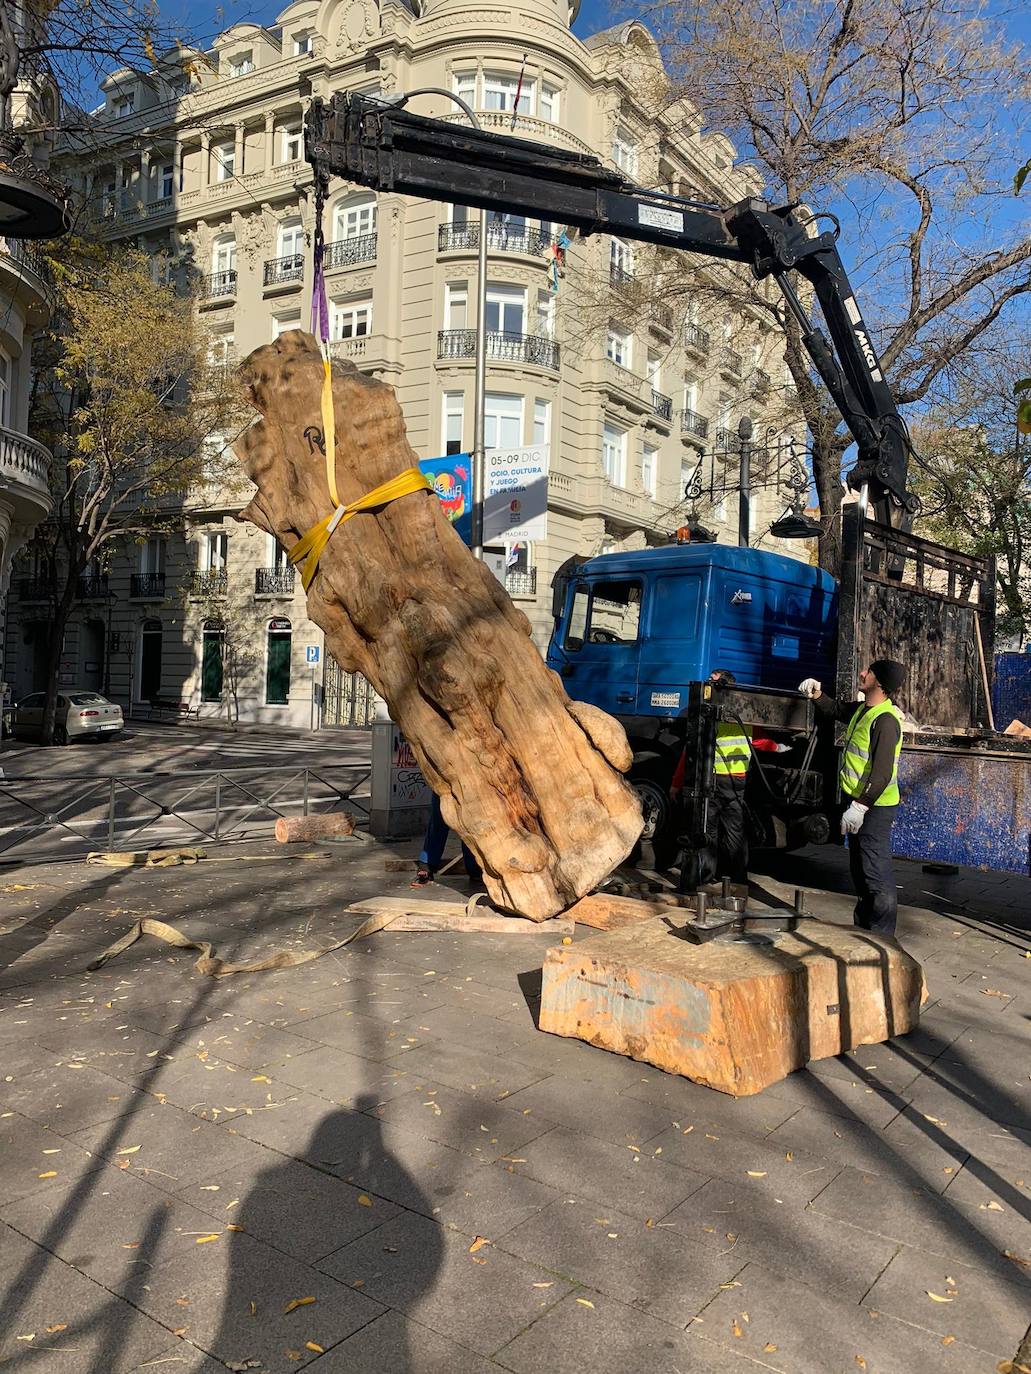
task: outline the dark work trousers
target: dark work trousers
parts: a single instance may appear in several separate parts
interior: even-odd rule
[[[855,924],[862,928],[890,935],[895,933],[897,914],[897,892],[893,867],[891,839],[892,828],[897,810],[897,806],[870,806],[859,832],[848,836],[848,844],[851,874],[858,898],[854,913]]]
[[[423,848],[418,861],[421,866],[426,868],[432,873],[436,873],[440,867],[450,830],[442,815],[439,798],[434,792],[431,799],[430,814]],[[482,880],[481,870],[474,856],[463,842],[461,846],[466,873],[475,883]]]
[[[715,776],[709,801],[706,829],[707,848],[713,856],[716,878],[728,877],[735,883],[747,883],[749,856],[744,805],[745,777],[735,779],[727,776]]]

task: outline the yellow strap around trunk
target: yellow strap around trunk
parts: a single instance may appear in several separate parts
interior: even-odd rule
[[[306,559],[301,575],[303,587],[307,591],[315,574],[322,551],[336,528],[357,513],[380,507],[409,493],[424,489],[432,490],[431,484],[419,468],[413,466],[347,505],[338,503],[333,513],[317,523],[293,546],[288,555],[289,561],[295,565]]]

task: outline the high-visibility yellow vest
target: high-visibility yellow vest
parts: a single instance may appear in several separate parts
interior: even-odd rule
[[[742,727],[733,722],[717,722],[714,762],[714,776],[744,778],[747,772],[751,755],[750,739],[752,731],[747,727]]]
[[[880,806],[898,805],[901,800],[897,779],[902,740],[901,733],[902,714],[892,701],[888,700],[868,710],[862,706],[858,707],[848,726],[842,754],[840,780],[842,792],[851,799],[860,796],[866,787],[871,767],[871,735],[873,724],[878,717],[890,714],[899,722],[900,728],[898,741],[895,746],[892,775],[884,790],[873,805]]]

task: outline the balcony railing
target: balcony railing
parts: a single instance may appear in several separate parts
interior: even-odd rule
[[[498,221],[488,222],[487,241],[488,249],[534,256],[540,256],[551,241],[540,229],[526,224],[510,226]],[[479,248],[479,222],[465,225],[441,224],[438,230],[438,251],[471,251]]]
[[[683,329],[683,343],[685,348],[702,355],[708,355],[711,345],[711,335],[708,331],[693,323],[686,322]]]
[[[52,457],[49,450],[26,435],[0,427],[0,478],[38,487],[45,493],[48,489]]]
[[[304,256],[300,254],[291,254],[272,260],[265,260],[263,268],[263,285],[267,286],[285,283],[302,281],[304,276]]]
[[[195,597],[210,596],[223,596],[227,594],[228,588],[228,576],[226,568],[192,572],[190,583],[190,595]]]
[[[13,259],[19,266],[32,272],[39,280],[48,285],[51,281],[51,275],[44,255],[38,243],[11,238],[0,239],[0,252]]]
[[[255,569],[255,595],[274,595],[285,596],[292,595],[294,588],[295,571],[293,567],[264,567]]]
[[[223,271],[211,273],[203,277],[201,283],[201,294],[204,299],[212,299],[235,296],[237,288],[237,273],[235,268]]]
[[[371,233],[333,241],[326,245],[323,263],[326,269],[345,267],[376,260],[377,254],[377,233]]]
[[[165,573],[141,573],[132,575],[130,581],[130,596],[139,599],[163,599],[165,594]]]
[[[674,325],[674,317],[671,309],[661,305],[652,306],[651,319],[651,325],[672,336]]]
[[[109,584],[107,574],[83,576],[78,579],[77,593],[79,600],[98,599],[106,598],[109,594]]]
[[[722,363],[722,370],[733,377],[741,377],[743,369],[743,359],[741,354],[734,350],[727,348],[724,353],[724,357]]]
[[[671,419],[672,407],[672,401],[670,397],[654,389],[651,391],[652,407],[655,414],[661,418],[667,421]]]
[[[618,289],[627,287],[633,282],[634,278],[633,272],[622,266],[614,262],[610,262],[610,283]]]
[[[754,373],[752,385],[753,394],[759,396],[766,395],[769,391],[771,387],[772,381],[770,374],[765,370],[757,368]]]
[[[534,567],[523,571],[507,571],[505,577],[505,587],[510,596],[517,597],[525,597],[537,595],[537,569]]]
[[[681,431],[701,440],[705,440],[708,436],[709,426],[708,419],[691,409],[686,408],[681,411]]]
[[[715,433],[715,447],[718,452],[732,452],[736,449],[737,443],[737,437],[734,431],[729,428],[719,427]]]
[[[560,363],[560,349],[558,343],[545,336],[502,331],[488,331],[486,336],[487,356],[488,360],[528,364],[558,372]],[[474,359],[476,350],[476,331],[472,329],[438,330],[438,359]]]

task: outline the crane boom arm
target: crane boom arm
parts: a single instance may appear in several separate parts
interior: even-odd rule
[[[847,478],[855,491],[867,485],[876,518],[883,523],[907,529],[917,503],[907,490],[909,439],[851,288],[832,232],[813,235],[794,207],[771,208],[765,200],[750,198],[726,209],[638,187],[594,157],[511,136],[495,134],[415,114],[384,101],[347,92],[311,102],[305,121],[305,152],[323,196],[333,175],[376,189],[558,221],[586,235],[599,232],[745,264],[761,279],[772,275],[801,330],[801,339],[857,446],[857,461]],[[811,283],[831,339],[812,322],[788,274],[795,271]]]

